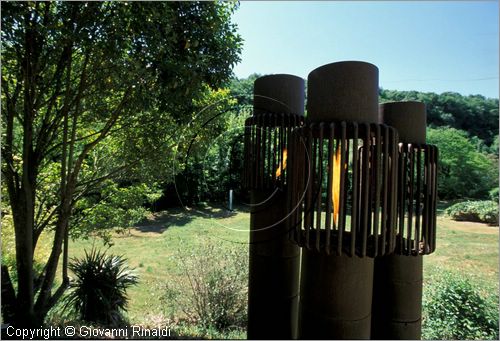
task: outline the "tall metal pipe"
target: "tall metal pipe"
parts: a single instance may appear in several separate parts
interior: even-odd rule
[[[410,256],[393,254],[375,259],[375,267],[372,316],[372,328],[371,339],[396,340],[419,340],[421,337],[421,321],[423,270],[423,259],[422,255],[416,255]]]
[[[301,266],[299,333],[300,339],[368,339],[370,335],[374,258],[349,255],[343,251],[339,254],[320,253],[317,249],[304,247]],[[308,78],[308,121],[315,122],[350,121],[362,123],[379,123],[378,110],[378,68],[372,64],[361,62],[341,62],[324,65],[312,71]]]
[[[404,245],[396,245],[396,253],[375,259],[375,267],[372,318],[372,339],[421,339],[422,286],[423,282],[423,266],[421,245],[413,245],[414,250],[405,250]],[[380,115],[385,124],[392,126],[399,131],[399,139],[402,144],[425,144],[426,138],[426,111],[424,103],[410,101],[380,104]],[[400,226],[400,235],[396,242],[402,244],[408,230],[413,228],[411,220],[406,229]],[[400,200],[399,204],[401,208],[398,221],[400,224],[408,218],[404,203]],[[413,214],[416,219],[413,224],[419,224],[422,220],[419,214],[420,207],[415,207]],[[406,190],[406,186],[400,186],[399,191],[413,192],[417,193],[417,189]],[[418,242],[412,244],[419,244],[419,235],[411,237]],[[405,170],[401,169],[402,174],[408,174]],[[410,204],[413,208],[413,198]],[[424,204],[423,199],[419,206]],[[409,219],[413,220],[411,214]]]
[[[261,179],[264,175],[264,165],[274,173],[273,167],[284,170],[286,162],[281,154],[283,150],[276,151],[276,146],[286,146],[286,133],[278,129],[291,129],[289,121],[288,126],[275,124],[272,131],[266,129],[268,122],[278,122],[281,114],[304,115],[304,79],[291,75],[280,74],[261,77],[254,82],[254,115],[267,117],[260,122],[268,121],[257,127],[257,139],[265,139],[269,137],[267,150],[260,150],[258,145],[255,150],[259,155],[256,168],[263,173],[256,175],[255,187],[251,189],[251,206],[250,223],[248,321],[247,335],[248,339],[293,339],[297,337],[300,248],[288,238],[288,228],[285,222],[287,185],[278,188],[263,185],[271,183],[271,178],[275,180],[279,176],[267,174],[267,179]],[[272,147],[269,141],[282,141]],[[274,159],[281,160],[275,163]]]

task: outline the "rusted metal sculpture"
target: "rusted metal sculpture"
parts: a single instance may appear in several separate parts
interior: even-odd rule
[[[434,252],[436,244],[437,147],[425,144],[426,117],[424,104],[417,102],[395,102],[378,105],[378,69],[372,64],[361,62],[342,62],[325,65],[312,71],[308,78],[308,117],[303,119],[304,81],[299,77],[288,75],[261,76],[254,84],[254,115],[246,121],[245,140],[244,183],[251,193],[248,335],[249,339],[358,339],[419,339],[421,334],[422,272],[422,256]],[[300,305],[299,301],[299,268],[300,272]]]
[[[426,137],[426,115],[425,104],[418,102],[393,102],[380,105],[380,113],[385,123],[394,127],[399,131],[398,176],[398,194],[396,247],[394,254],[375,259],[375,270],[372,317],[372,339],[421,339],[421,320],[423,271],[422,256],[434,252],[436,239],[437,166],[438,152],[436,147],[425,143]]]
[[[304,79],[291,75],[271,75],[258,78],[254,84],[254,115],[247,120],[245,126],[245,138],[244,183],[250,191],[251,201],[250,230],[249,293],[248,312],[248,325],[247,334],[249,339],[289,339],[296,338],[298,311],[300,248],[288,238],[286,201],[287,195],[287,165],[289,137],[292,129],[302,125],[304,120]]]
[[[293,130],[290,148],[288,182],[289,195],[288,209],[291,213],[289,223],[292,229],[292,237],[302,248],[299,330],[299,337],[309,339],[368,339],[370,334],[374,261],[373,257],[390,253],[394,250],[395,242],[397,155],[397,130],[379,123],[378,102],[378,69],[372,64],[360,62],[341,62],[325,65],[311,72],[308,78],[308,125]]]

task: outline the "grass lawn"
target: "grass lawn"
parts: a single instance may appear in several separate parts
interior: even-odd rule
[[[115,235],[112,240],[114,244],[107,252],[118,255],[124,255],[139,277],[139,284],[131,288],[128,292],[130,298],[128,315],[132,324],[153,324],[165,317],[165,303],[160,301],[160,297],[164,294],[163,287],[174,276],[179,274],[174,257],[182,250],[195,249],[204,241],[230,247],[236,245],[247,249],[249,217],[249,212],[229,212],[224,209],[208,207],[203,208],[189,209],[178,208],[156,214],[146,221],[134,227],[129,229],[128,233]],[[70,257],[82,257],[85,249],[90,250],[93,245],[100,248],[105,248],[101,240],[75,240],[70,246]]]
[[[227,246],[236,244],[247,249],[249,218],[249,212],[231,212],[218,208],[205,207],[194,209],[174,209],[157,214],[150,219],[130,229],[129,233],[113,236],[114,245],[109,249],[110,253],[123,255],[129,259],[129,264],[135,268],[140,280],[138,285],[129,290],[130,301],[129,306],[129,316],[131,323],[137,324],[152,325],[165,317],[165,301],[159,300],[163,293],[162,286],[179,273],[173,258],[181,249],[193,250],[205,240]],[[498,291],[499,239],[498,228],[479,223],[455,222],[439,214],[438,218],[437,247],[435,254],[424,257],[424,277],[426,281],[446,269],[472,278],[487,292]],[[98,247],[103,247],[101,240],[76,240],[70,247],[70,257],[81,257],[86,249],[90,249],[93,243]]]
[[[499,228],[480,223],[454,221],[442,216],[438,216],[437,223],[438,228],[436,250],[433,254],[424,257],[424,279],[431,277],[432,274],[439,272],[443,269],[457,272],[475,279],[485,291],[499,291],[499,275],[498,271],[499,265]]]

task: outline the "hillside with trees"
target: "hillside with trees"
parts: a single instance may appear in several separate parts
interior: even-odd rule
[[[413,100],[425,102],[427,109],[427,119],[429,127],[436,127],[447,126],[465,131],[472,138],[476,137],[478,142],[484,146],[489,148],[494,144],[498,145],[499,111],[499,100],[478,95],[473,95],[465,96],[452,92],[447,92],[440,94],[426,92],[386,90],[380,89],[380,102]]]
[[[489,192],[498,186],[498,145],[499,103],[498,99],[486,98],[480,95],[463,96],[457,93],[448,92],[440,94],[411,91],[381,90],[379,100],[381,102],[416,100],[424,102],[427,108],[428,143],[437,145],[440,150],[439,175],[439,198],[446,200],[471,199],[489,199]],[[232,164],[231,171],[217,172],[201,177],[202,165],[200,160],[196,167],[183,173],[181,178],[185,179],[181,196],[186,203],[197,201],[224,200],[230,187],[238,193],[244,193],[238,183],[228,178],[238,176],[242,170],[234,167],[235,153],[241,153],[242,141],[237,139],[223,142],[223,138],[220,143],[225,145],[224,150],[229,151],[224,160],[218,160],[224,164]],[[232,114],[240,120],[232,119],[233,128],[236,123],[242,125],[244,121],[241,117],[249,114],[253,99],[253,83],[259,75],[253,74],[244,79],[232,79],[229,88],[229,95],[235,101]],[[200,191],[203,183],[208,185],[209,191]],[[193,195],[188,193],[196,193],[196,201]]]
[[[428,132],[427,137],[428,143],[437,145],[439,149],[439,173],[438,192],[441,199],[453,200],[458,199],[490,199],[489,194],[494,188],[498,188],[498,156],[499,100],[477,95],[464,96],[457,93],[447,92],[441,94],[406,91],[384,90],[380,89],[380,102],[415,100],[425,102],[427,109]]]

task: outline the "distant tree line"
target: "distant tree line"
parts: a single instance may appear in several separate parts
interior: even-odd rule
[[[440,151],[439,158],[439,174],[438,191],[440,199],[489,199],[489,193],[498,187],[498,168],[499,100],[494,98],[486,98],[480,95],[473,95],[465,96],[452,92],[446,92],[441,94],[410,91],[384,90],[380,89],[380,102],[415,100],[426,103],[428,130],[427,139],[429,143],[437,145]]]
[[[466,131],[470,137],[476,137],[482,140],[485,145],[490,146],[494,143],[495,138],[498,144],[499,110],[499,99],[487,98],[481,95],[473,95],[465,96],[452,92],[447,92],[440,94],[425,92],[388,90],[380,89],[380,102],[414,100],[424,102],[427,108],[427,118],[428,126],[433,127],[447,126],[461,130]]]
[[[425,102],[427,109],[428,143],[437,145],[440,149],[439,172],[439,199],[451,200],[468,198],[477,199],[488,199],[491,191],[498,186],[498,114],[499,100],[478,95],[465,96],[452,92],[446,92],[441,94],[412,91],[401,91],[380,89],[380,102],[415,100]],[[221,139],[212,149],[212,156],[217,155],[225,160],[218,160],[218,165],[228,165],[224,170],[210,171],[199,162],[178,176],[182,179],[179,193],[183,203],[191,203],[199,201],[224,200],[230,187],[239,194],[244,192],[239,181],[242,170],[242,164],[234,161],[242,157],[243,141],[233,134],[230,140]],[[234,114],[245,112],[248,116],[253,102],[253,83],[260,75],[252,74],[246,79],[233,79],[229,86],[229,94],[236,103]],[[232,121],[229,126],[236,123],[240,125],[245,121],[241,119]],[[212,162],[211,167],[217,167]]]

